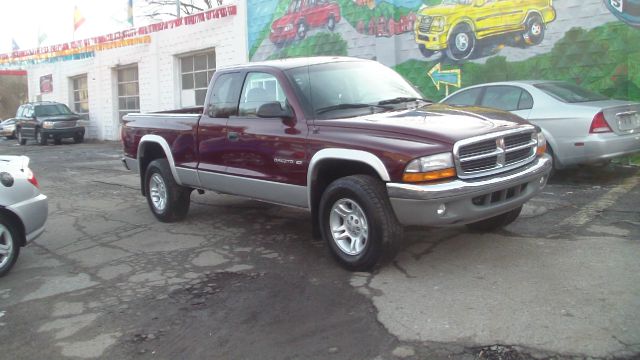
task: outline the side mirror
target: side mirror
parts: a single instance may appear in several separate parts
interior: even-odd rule
[[[292,126],[294,124],[293,119],[293,114],[287,109],[282,109],[281,102],[269,102],[261,105],[258,109],[256,114],[258,117],[269,118],[282,118],[284,125]]]

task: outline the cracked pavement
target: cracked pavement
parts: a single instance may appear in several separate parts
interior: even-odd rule
[[[336,266],[323,242],[311,238],[309,215],[305,211],[211,193],[192,195],[192,207],[186,221],[174,225],[156,222],[139,191],[138,176],[121,168],[119,143],[101,142],[56,146],[16,146],[14,141],[0,141],[0,153],[28,155],[43,192],[49,197],[50,211],[45,233],[22,251],[13,272],[0,280],[0,357],[15,359],[138,359],[212,358],[285,359],[518,359],[637,358],[640,354],[640,196],[639,167],[616,165],[598,169],[582,168],[558,173],[545,190],[525,207],[519,220],[501,231],[485,234],[469,232],[463,227],[436,229],[407,228],[395,262],[372,273],[349,273]]]

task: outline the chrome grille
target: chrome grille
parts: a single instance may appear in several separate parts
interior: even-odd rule
[[[422,16],[419,27],[419,31],[424,33],[428,33],[429,32],[433,21],[433,17],[429,16]]]
[[[471,178],[484,176],[509,170],[531,162],[535,157],[537,143],[535,129],[531,126],[524,129],[505,131],[481,136],[467,139],[457,142],[454,147],[454,154],[458,176],[461,178]]]
[[[72,120],[74,121],[57,121],[53,122],[53,127],[57,129],[60,128],[69,128],[76,127],[76,120]]]

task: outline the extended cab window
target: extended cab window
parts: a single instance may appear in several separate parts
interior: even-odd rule
[[[253,72],[247,75],[241,94],[239,108],[239,116],[256,116],[257,109],[263,104],[271,102],[279,102],[284,110],[287,106],[286,97],[277,79],[273,75],[265,73]]]
[[[238,103],[238,99],[241,81],[241,73],[229,73],[218,76],[213,85],[211,94],[208,105],[208,115],[213,118],[228,118],[229,116],[236,115],[236,111]]]

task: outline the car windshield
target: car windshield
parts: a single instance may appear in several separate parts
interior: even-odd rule
[[[68,115],[73,114],[70,110],[66,105],[60,104],[52,104],[50,105],[40,105],[35,107],[35,115],[38,117],[45,116]]]
[[[608,98],[602,95],[569,83],[561,83],[553,82],[551,83],[546,83],[534,84],[535,87],[556,98],[567,103],[574,103],[594,101],[607,100]]]
[[[376,62],[339,62],[327,63],[292,69],[286,71],[295,89],[316,117],[320,119],[339,118],[364,115],[368,113],[386,111],[395,108],[403,103],[414,102],[422,99],[422,95],[410,85],[407,81],[394,71]]]

